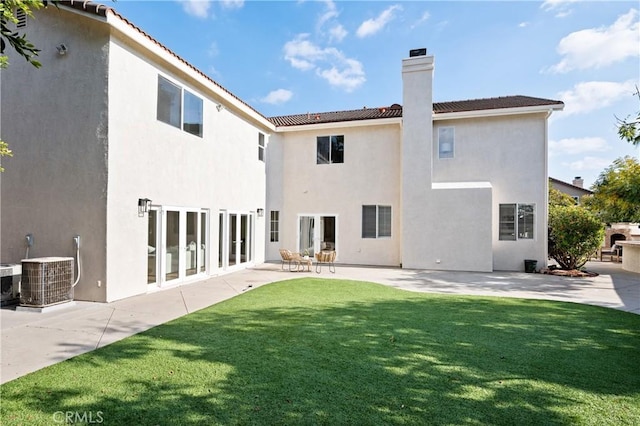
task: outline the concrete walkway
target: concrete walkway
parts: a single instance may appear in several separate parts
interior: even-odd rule
[[[22,312],[9,308],[0,309],[1,347],[1,361],[0,382],[4,383],[42,368],[106,345],[271,282],[306,276],[371,281],[411,291],[558,300],[602,306],[640,314],[640,275],[622,270],[620,264],[608,262],[590,262],[587,268],[601,275],[593,278],[568,278],[545,275],[507,272],[478,273],[468,272],[450,272],[338,265],[335,275],[323,268],[322,273],[281,271],[280,264],[267,263],[254,268],[175,287],[156,291],[110,303],[77,302],[72,306],[42,313]]]

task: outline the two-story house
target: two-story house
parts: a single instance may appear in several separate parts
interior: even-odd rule
[[[1,75],[1,134],[15,152],[0,178],[1,200],[2,263],[15,263],[28,256],[75,256],[79,244],[81,263],[76,299],[110,301],[278,259],[278,248],[313,252],[335,249],[341,263],[449,270],[522,270],[524,258],[546,262],[547,170],[547,117],[564,105],[558,101],[521,96],[441,103],[432,102],[433,57],[420,48],[403,61],[403,106],[267,118],[132,24],[114,9],[97,3],[72,1],[38,11],[36,20],[25,20],[30,39],[41,49],[39,70],[17,59]]]

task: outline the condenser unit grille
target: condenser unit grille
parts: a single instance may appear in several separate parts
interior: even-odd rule
[[[22,280],[20,296],[20,304],[27,306],[41,307],[73,300],[74,264],[73,258],[51,257],[46,258],[35,258],[22,261]]]

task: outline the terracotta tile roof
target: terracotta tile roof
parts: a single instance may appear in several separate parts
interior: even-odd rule
[[[135,30],[167,52],[170,55],[174,57],[198,74],[204,77],[211,83],[229,95],[237,100],[264,119],[268,120],[264,115],[222,86],[194,66],[162,44],[116,11],[113,7],[108,6],[90,1],[68,0],[60,0],[55,4],[66,6],[78,10],[106,17],[108,11],[112,13]]]
[[[539,98],[517,95],[510,96],[480,99],[433,103],[433,109],[434,113],[445,113],[490,110],[512,108],[519,108],[537,106],[541,106],[564,105],[561,101]]]
[[[270,121],[277,126],[290,126],[347,121],[402,117],[402,106],[395,104],[389,107],[377,108],[368,108],[357,110],[302,114],[283,116],[269,117]],[[543,106],[564,105],[561,101],[523,96],[513,96],[446,102],[434,102],[433,107],[434,114],[444,113],[491,110],[510,108],[521,108],[535,106]]]
[[[290,126],[349,121],[402,117],[402,106],[395,104],[389,107],[371,108],[366,108],[355,110],[301,114],[273,117],[268,119],[277,126]]]

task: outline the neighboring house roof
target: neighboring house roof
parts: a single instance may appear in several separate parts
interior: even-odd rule
[[[357,110],[353,110],[317,113],[311,113],[271,117],[267,118],[277,126],[282,127],[348,121],[402,117],[402,107],[396,103],[389,107],[371,108],[365,108]],[[473,111],[482,111],[534,107],[560,107],[564,105],[561,101],[517,95],[501,97],[433,103],[433,114],[458,113]]]
[[[574,190],[582,192],[586,195],[589,194],[593,194],[594,192],[588,189],[568,183],[552,177],[549,177],[549,181],[553,184],[555,184],[561,187],[563,186],[568,187]],[[560,188],[555,188],[558,189]]]
[[[60,0],[54,4],[61,5],[91,14],[94,14],[106,18],[108,13],[111,13],[125,23],[130,27],[141,34],[153,43],[160,47],[170,55],[177,59],[199,75],[203,77],[218,88],[239,102],[264,119],[269,120],[264,115],[235,95],[204,73],[151,36],[120,14],[112,7],[90,1],[68,0]]]

